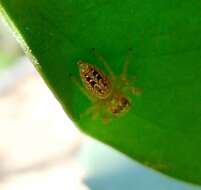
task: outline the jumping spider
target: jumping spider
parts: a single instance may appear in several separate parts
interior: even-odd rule
[[[130,85],[137,79],[134,77],[129,80],[127,78],[127,72],[130,59],[132,52],[130,48],[124,63],[123,73],[118,77],[116,77],[106,61],[102,56],[97,53],[95,49],[92,49],[92,52],[108,71],[109,73],[109,77],[105,75],[102,71],[95,66],[86,62],[79,60],[77,63],[79,68],[79,72],[83,85],[72,76],[71,77],[76,84],[80,89],[94,104],[86,110],[83,114],[92,114],[92,118],[96,118],[99,114],[105,122],[109,121],[108,114],[114,116],[118,116],[128,111],[132,104],[130,98],[126,95],[129,93],[136,95],[140,94],[141,90]]]

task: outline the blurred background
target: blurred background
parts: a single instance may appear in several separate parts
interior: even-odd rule
[[[177,181],[145,167],[131,160],[125,156],[109,147],[86,136],[78,130],[63,111],[61,107],[19,46],[6,24],[0,15],[0,190],[19,190],[46,189],[51,190],[55,189],[64,190],[201,190],[200,187]]]

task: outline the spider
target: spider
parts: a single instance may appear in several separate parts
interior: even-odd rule
[[[97,53],[95,49],[92,49],[92,52],[96,57],[104,66],[107,70],[110,76],[106,76],[104,72],[95,66],[84,61],[80,60],[77,62],[79,70],[80,77],[82,82],[82,84],[71,75],[71,77],[75,83],[84,94],[92,101],[93,105],[86,110],[82,115],[88,114],[92,115],[93,119],[100,115],[105,123],[109,121],[108,115],[115,117],[119,116],[129,111],[129,110],[132,105],[131,100],[126,94],[132,93],[133,95],[137,95],[141,93],[141,89],[131,86],[131,83],[137,80],[135,76],[130,79],[127,79],[127,73],[131,55],[132,53],[132,49],[130,49],[124,63],[123,71],[120,76],[116,77],[112,70],[109,66],[105,59],[101,55]]]

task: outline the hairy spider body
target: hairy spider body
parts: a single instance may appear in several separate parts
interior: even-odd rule
[[[110,96],[112,91],[112,87],[111,82],[107,76],[106,76],[99,70],[94,66],[90,64],[86,63],[82,61],[78,61],[78,64],[80,72],[80,76],[84,85],[88,91],[90,91],[91,94],[99,99],[105,99],[109,96]]]
[[[95,66],[86,62],[79,60],[78,63],[80,77],[82,82],[83,86],[74,78],[74,82],[79,86],[82,91],[94,104],[85,111],[84,114],[92,114],[92,118],[94,118],[98,115],[102,114],[104,121],[108,121],[108,118],[105,117],[105,113],[109,113],[113,115],[113,116],[117,116],[122,114],[128,111],[132,104],[130,99],[126,94],[131,93],[135,95],[140,93],[141,90],[130,85],[135,79],[127,80],[126,78],[131,51],[129,51],[129,55],[126,58],[123,71],[120,77],[116,77],[103,57],[93,50],[93,52],[97,58],[101,61],[109,73],[109,77],[104,74],[104,72],[99,69]]]
[[[122,93],[118,93],[116,92],[121,90],[119,89],[120,90],[115,89],[112,85],[112,81],[100,70],[98,69],[94,66],[88,63],[82,61],[78,61],[78,63],[80,74],[81,79],[85,87],[90,93],[92,97],[102,100],[103,101],[99,101],[102,102],[107,106],[107,110],[113,114],[117,115],[126,110],[127,110],[131,103],[130,102],[127,97],[126,97],[120,94]]]

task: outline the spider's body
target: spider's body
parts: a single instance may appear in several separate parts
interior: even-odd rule
[[[109,97],[111,95],[112,89],[111,81],[102,73],[104,72],[102,72],[92,65],[84,62],[83,61],[79,61],[78,64],[80,72],[80,76],[85,87],[89,90],[91,94],[99,99],[105,99]]]
[[[99,100],[106,106],[108,111],[116,115],[127,110],[130,105],[130,102],[127,97],[124,96],[117,93],[117,89],[112,86],[112,82],[102,71],[98,69],[94,66],[90,64],[86,63],[82,61],[78,61],[78,63],[80,74],[83,84],[93,98]]]
[[[94,102],[94,105],[84,112],[93,114],[93,116],[98,116],[96,115],[102,114],[104,120],[106,121],[105,117],[105,113],[109,113],[113,115],[113,116],[117,116],[128,111],[131,106],[131,101],[127,94],[129,93],[138,94],[140,91],[140,89],[135,88],[129,84],[134,81],[130,80],[127,80],[126,77],[128,66],[130,56],[128,56],[125,62],[124,69],[120,77],[116,78],[109,66],[106,62],[103,57],[99,55],[94,51],[95,54],[108,70],[110,75],[108,77],[99,69],[93,65],[82,61],[78,61],[79,72],[84,87],[80,86],[78,81],[74,80],[80,87],[83,93],[87,95],[92,102]]]
[[[116,115],[120,114],[128,110],[131,105],[131,103],[129,99],[127,98],[129,97],[124,96],[117,94],[119,95],[114,95],[111,100],[110,103],[108,110],[109,111],[113,114]]]

